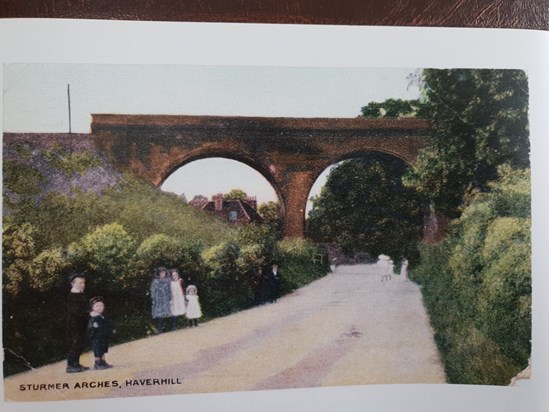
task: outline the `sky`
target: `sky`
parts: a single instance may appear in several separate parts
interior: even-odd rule
[[[360,114],[360,109],[372,101],[382,101],[388,98],[416,99],[420,96],[418,87],[410,84],[409,76],[418,70],[409,68],[358,68],[237,66],[140,65],[29,64],[6,64],[4,68],[3,113],[3,132],[69,132],[68,87],[70,83],[71,129],[73,133],[90,133],[91,113],[253,116],[280,117],[331,117],[352,118]],[[259,203],[277,200],[275,192],[265,178],[248,166],[233,160],[216,158],[194,161],[175,171],[162,185],[163,190],[185,195],[188,200],[199,194],[209,197],[216,193],[225,193],[234,188],[240,188],[250,195],[257,197]],[[328,171],[324,171],[311,191],[311,196],[318,193],[324,182]],[[219,170],[223,171],[221,180]]]

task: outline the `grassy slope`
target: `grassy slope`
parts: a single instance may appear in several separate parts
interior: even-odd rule
[[[4,202],[4,219],[8,216],[17,223],[28,222],[37,228],[36,246],[40,249],[56,246],[64,246],[78,239],[95,227],[116,221],[122,224],[127,231],[139,241],[154,233],[163,233],[184,238],[200,240],[206,245],[212,245],[227,238],[232,231],[228,226],[187,206],[174,195],[166,193],[129,175],[122,175],[113,169],[105,158],[97,150],[87,135],[31,134],[5,134],[4,139],[4,156],[3,160],[4,176],[3,188]]]

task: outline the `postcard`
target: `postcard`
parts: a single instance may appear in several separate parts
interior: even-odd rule
[[[310,410],[485,410],[540,410],[549,368],[543,353],[547,339],[544,267],[542,247],[548,220],[543,211],[547,146],[543,110],[549,99],[546,60],[539,59],[549,40],[546,33],[500,30],[67,21],[7,21],[1,21],[2,44],[3,224],[2,342],[4,350],[2,407],[6,410],[135,409],[182,406],[199,410]]]

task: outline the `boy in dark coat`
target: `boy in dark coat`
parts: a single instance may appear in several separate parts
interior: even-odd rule
[[[90,368],[80,365],[80,357],[84,349],[86,340],[86,329],[88,321],[88,303],[84,294],[85,284],[85,278],[82,274],[76,273],[70,276],[71,288],[68,298],[68,303],[67,307],[68,311],[67,320],[68,351],[66,373],[73,373],[85,371]]]
[[[107,369],[112,367],[112,365],[108,364],[105,359],[105,353],[108,353],[109,339],[114,331],[112,325],[103,315],[105,307],[104,305],[103,298],[98,296],[91,299],[90,304],[91,308],[90,317],[88,324],[88,329],[92,342],[92,348],[94,353],[95,359],[94,369]]]

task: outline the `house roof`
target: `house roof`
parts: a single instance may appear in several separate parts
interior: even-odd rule
[[[263,219],[255,209],[245,201],[237,200],[223,200],[222,209],[220,210],[215,210],[215,201],[210,201],[203,206],[202,209],[207,212],[221,217],[226,217],[227,212],[232,211],[239,211],[246,217],[248,221],[253,222],[259,223],[263,222]]]

